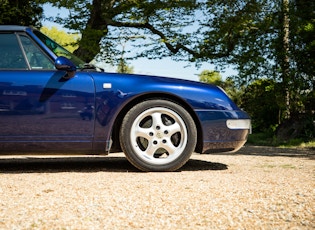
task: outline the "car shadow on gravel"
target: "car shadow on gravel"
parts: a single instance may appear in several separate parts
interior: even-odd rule
[[[34,156],[36,157],[24,156],[26,157],[10,158],[0,158],[0,173],[48,173],[71,172],[141,172],[130,164],[125,157],[113,157],[109,156],[103,157],[96,157],[90,156],[86,157],[82,156],[76,157],[59,157],[46,157]],[[226,170],[228,167],[224,164],[192,159],[190,159],[184,166],[176,172],[185,171],[196,171],[219,170]]]

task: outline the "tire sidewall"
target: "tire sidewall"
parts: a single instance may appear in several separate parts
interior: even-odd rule
[[[174,171],[183,166],[189,159],[191,155],[195,148],[197,140],[197,132],[196,127],[192,118],[188,112],[180,105],[174,102],[166,100],[158,99],[152,99],[140,103],[131,108],[128,112],[124,118],[121,126],[120,135],[120,141],[123,151],[128,159],[134,166],[143,171]],[[135,151],[132,145],[131,134],[131,129],[135,120],[140,114],[149,109],[155,108],[160,107],[164,108],[169,109],[178,114],[184,122],[187,132],[187,141],[186,145],[184,149],[180,155],[172,161],[168,163],[164,164],[153,164],[147,161],[144,161]]]

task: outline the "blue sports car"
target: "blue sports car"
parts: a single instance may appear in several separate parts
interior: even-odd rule
[[[110,152],[124,152],[126,157],[134,166],[143,171],[173,171],[178,169],[188,161],[192,153],[230,152],[235,151],[242,147],[246,141],[251,128],[251,122],[248,115],[234,104],[221,88],[211,85],[192,81],[152,76],[108,73],[82,61],[36,29],[30,27],[1,25],[0,30],[0,150],[1,154],[24,153],[57,153],[106,154]]]

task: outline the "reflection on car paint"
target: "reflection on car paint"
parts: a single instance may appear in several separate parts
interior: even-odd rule
[[[181,128],[185,129],[188,123],[192,123],[191,130],[197,131],[197,143],[194,151],[199,153],[217,151],[234,151],[240,148],[246,142],[250,129],[250,119],[247,113],[238,108],[236,104],[218,87],[206,84],[184,80],[161,77],[108,73],[103,72],[84,62],[36,30],[28,27],[10,26],[0,26],[0,100],[0,151],[41,150],[45,152],[61,150],[65,152],[76,150],[98,153],[106,151],[121,151],[121,145],[119,135],[121,124],[127,112],[140,105],[151,106],[141,102],[151,99],[156,105],[162,101],[169,101],[162,104],[173,108],[157,109],[169,114],[169,121],[180,116],[175,114],[173,110],[180,111],[189,122],[173,122],[179,124]],[[228,127],[226,123],[227,119],[234,120],[246,120],[246,122],[233,122],[233,128]],[[172,154],[158,154],[164,153],[165,149],[158,149],[156,156],[167,156]],[[167,143],[162,134],[157,132],[156,137]],[[192,119],[188,119],[179,107],[189,113]],[[181,135],[176,134],[176,138],[171,136],[170,141],[176,139],[180,140]],[[152,138],[152,144],[159,141]],[[176,149],[176,145],[166,149]],[[186,129],[182,134],[189,134]],[[136,111],[136,115],[142,111]]]

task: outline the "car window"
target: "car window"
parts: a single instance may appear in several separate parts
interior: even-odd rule
[[[9,34],[0,34],[0,69],[27,69],[28,67],[24,58],[23,53],[19,45],[19,43],[15,34],[11,33]]]
[[[24,35],[20,35],[20,39],[27,58],[30,65],[31,69],[55,69],[54,65],[52,62],[38,46],[28,37]]]
[[[34,33],[52,52],[57,56],[63,56],[67,58],[73,62],[77,67],[77,68],[81,68],[84,67],[85,63],[85,62],[80,59],[57,43],[39,31],[35,30],[34,29]]]

